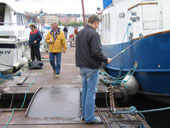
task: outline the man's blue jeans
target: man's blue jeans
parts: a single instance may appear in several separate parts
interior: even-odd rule
[[[97,69],[81,68],[80,69],[80,73],[82,80],[82,93],[81,100],[82,114],[82,118],[86,119],[85,120],[85,122],[91,122],[95,120],[95,102],[97,89],[98,83],[99,70]]]
[[[56,74],[60,74],[61,61],[61,57],[62,53],[51,53],[49,54],[50,58],[50,63],[54,71],[56,71]],[[55,62],[55,57],[56,59],[56,65]]]

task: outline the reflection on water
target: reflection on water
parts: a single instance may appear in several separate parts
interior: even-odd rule
[[[144,114],[144,115],[146,119],[146,120],[151,127],[152,128],[170,128],[170,110],[166,111],[160,112],[157,112]],[[134,100],[133,98],[133,103],[130,103],[130,106],[134,106],[139,110],[145,110],[159,108],[169,107],[168,105],[156,102],[142,95],[137,95],[139,96],[135,96]]]

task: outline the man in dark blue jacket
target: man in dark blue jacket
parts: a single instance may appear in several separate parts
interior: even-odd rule
[[[35,61],[35,56],[39,62],[40,60],[41,62],[40,48],[39,50],[40,46],[40,42],[42,39],[41,33],[37,30],[35,25],[33,24],[29,27],[31,27],[31,29],[29,41],[29,45],[31,49],[31,57],[32,61]]]
[[[105,57],[102,52],[101,48],[101,44],[99,35],[96,31],[96,30],[98,27],[99,23],[99,19],[97,15],[93,15],[89,17],[88,21],[88,25],[86,25],[86,27],[78,33],[76,41],[76,66],[79,67],[80,67],[80,73],[82,80],[82,94],[81,98],[82,114],[82,120],[85,120],[86,123],[101,123],[101,120],[97,118],[96,119],[94,115],[95,109],[95,102],[97,87],[98,83],[99,69],[102,65],[102,61],[103,62],[109,63],[113,60]]]

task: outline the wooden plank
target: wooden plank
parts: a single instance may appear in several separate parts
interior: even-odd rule
[[[19,125],[14,124],[16,125],[11,125],[8,127],[13,128],[104,128],[103,125],[97,125],[99,124],[93,125],[95,124],[91,125],[88,125],[84,123],[85,124],[73,124],[69,123],[71,124],[47,124],[43,125],[45,124],[41,125],[42,124],[36,125],[38,124],[34,125],[34,124],[32,125],[28,124],[30,125],[25,124],[23,125],[17,124]],[[4,128],[4,125],[2,125],[2,128]],[[117,128],[119,128],[118,126]],[[0,127],[1,128],[1,125]]]
[[[32,77],[28,77],[26,81],[25,80],[24,84],[32,84],[30,83],[35,84],[37,82],[36,77],[36,76]]]
[[[17,76],[15,77],[11,80],[9,80],[6,82],[6,86],[11,87],[18,86],[16,84],[18,80],[19,82],[20,78],[21,77]]]
[[[66,126],[68,126],[68,128],[103,128],[103,124],[98,124],[88,125],[84,123],[85,122],[80,120],[82,119],[78,118],[56,118],[58,117],[50,118],[27,118],[24,116],[25,112],[26,111],[15,111],[12,118],[10,123],[9,124],[9,128],[67,128]],[[2,115],[0,115],[0,128],[4,128],[4,127],[8,120],[11,114],[11,112],[2,112]],[[71,108],[70,111],[72,111]],[[62,126],[64,127],[61,127]]]
[[[24,83],[27,78],[28,77],[21,77],[21,78],[17,83],[17,85],[22,85]]]

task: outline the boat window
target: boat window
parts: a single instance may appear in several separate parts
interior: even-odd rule
[[[105,32],[107,32],[107,24],[108,26],[107,19],[107,15],[105,15]]]
[[[22,19],[23,25],[27,25],[27,21],[25,15],[22,15]]]
[[[5,8],[5,4],[0,4],[0,25],[4,25],[4,20]]]
[[[143,5],[142,8],[142,12],[143,16],[142,14],[143,24],[143,29],[146,30],[154,29],[159,28],[159,24],[158,13],[159,15],[158,11],[158,7],[155,3],[154,5]]]
[[[25,16],[23,14],[24,25],[28,26],[28,23]]]
[[[24,24],[23,19],[23,14],[21,14],[20,17],[20,25],[23,25]]]
[[[23,21],[22,14],[17,13],[17,25],[23,25]]]
[[[110,32],[110,14],[108,14],[108,32]]]
[[[103,14],[102,23],[102,29],[104,33],[105,30],[104,25],[105,27],[104,23],[105,25],[104,21],[105,23],[105,18]]]

